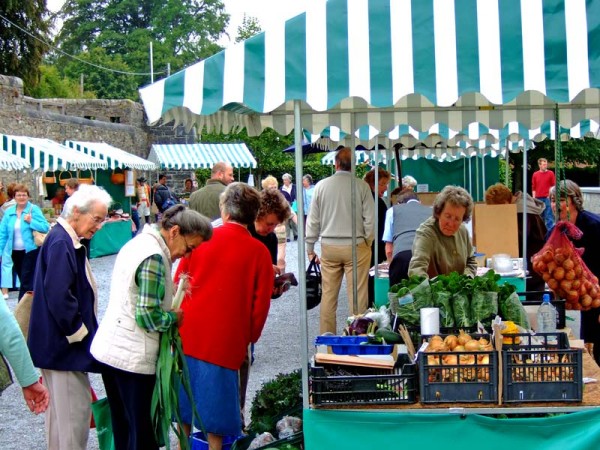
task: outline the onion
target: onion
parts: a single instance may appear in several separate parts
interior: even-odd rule
[[[479,351],[480,347],[479,342],[475,340],[472,339],[472,340],[467,341],[464,345],[466,351],[469,352],[475,351]]]
[[[453,351],[456,352],[463,352],[465,351],[465,347],[462,345],[457,345],[454,349]]]
[[[452,351],[458,344],[458,338],[454,335],[448,335],[444,340],[444,344],[448,346],[448,348]]]
[[[462,330],[461,329],[458,338],[458,343],[461,345],[465,345],[465,343],[473,339],[472,338],[469,334],[466,333]]]
[[[457,365],[458,363],[458,355],[454,355],[450,354],[451,355],[447,355],[443,356],[443,364],[448,365]]]

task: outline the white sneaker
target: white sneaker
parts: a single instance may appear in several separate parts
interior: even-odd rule
[[[8,299],[9,298],[9,294],[8,293],[4,293],[6,294],[3,294],[4,299]]]

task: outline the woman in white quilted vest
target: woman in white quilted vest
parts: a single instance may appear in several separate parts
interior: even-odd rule
[[[108,307],[91,346],[91,353],[99,361],[108,365],[102,375],[112,416],[115,449],[142,450],[158,449],[151,420],[151,400],[156,378],[155,372],[159,349],[159,334],[182,322],[182,311],[171,309],[174,290],[171,274],[171,264],[176,260],[191,253],[193,249],[212,237],[212,226],[206,217],[180,204],[167,209],[163,214],[160,229],[148,225],[121,249],[115,261]]]

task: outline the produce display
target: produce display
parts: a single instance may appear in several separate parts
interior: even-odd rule
[[[576,249],[569,238],[578,239],[582,236],[581,231],[574,225],[568,222],[558,222],[544,247],[538,253],[533,256],[533,270],[539,274],[547,284],[549,288],[566,301],[566,309],[586,311],[590,309],[600,307],[600,288],[598,284],[598,278],[590,272],[580,256],[586,249]]]
[[[458,328],[469,329],[479,322],[488,327],[500,310],[504,319],[514,321],[525,328],[529,328],[527,315],[518,298],[515,294],[516,288],[509,283],[499,286],[500,276],[490,269],[484,276],[471,277],[453,272],[448,275],[440,275],[434,279],[430,280],[425,277],[413,276],[391,287],[388,296],[392,313],[397,315],[398,319],[403,323],[410,326],[417,326],[420,322],[420,309],[427,307],[437,307],[440,311],[440,326],[444,328]]]
[[[427,377],[429,382],[450,382],[454,383],[474,381],[482,381],[486,382],[490,380],[490,354],[494,348],[487,337],[474,337],[462,331],[457,335],[448,335],[444,337],[437,335],[431,337],[425,350],[427,365]]]

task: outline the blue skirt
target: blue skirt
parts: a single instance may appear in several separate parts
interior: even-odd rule
[[[242,427],[239,396],[238,371],[224,368],[186,355],[186,360],[190,376],[190,383],[195,406],[200,416],[205,432],[223,436],[240,436]],[[181,416],[184,423],[192,424],[192,409],[188,396],[180,386],[179,397],[179,403]],[[200,429],[200,424],[195,419],[193,423],[196,428]]]

